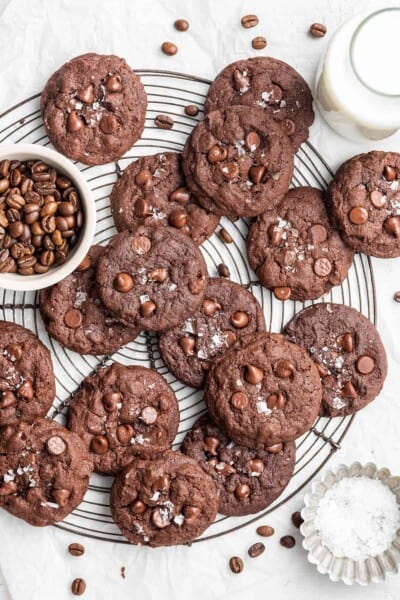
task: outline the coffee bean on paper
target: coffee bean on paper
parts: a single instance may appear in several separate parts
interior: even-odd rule
[[[177,31],[183,32],[188,30],[189,28],[189,23],[187,20],[183,19],[179,19],[175,21],[174,26]]]
[[[86,589],[86,581],[80,578],[76,578],[72,583],[71,588],[72,594],[78,596],[83,595]]]
[[[292,548],[295,546],[296,542],[294,537],[290,535],[286,535],[282,537],[281,536],[280,543],[281,545],[286,548]]]
[[[393,295],[395,301],[400,303],[400,291],[398,291],[394,293],[394,297]]]
[[[78,543],[73,543],[69,545],[68,550],[71,555],[74,556],[78,557],[83,555],[85,553],[85,549],[84,546]]]
[[[219,236],[222,241],[227,244],[228,244],[233,242],[233,239],[226,229],[222,228],[221,228],[219,232]]]
[[[293,524],[296,528],[300,528],[300,527],[304,521],[301,515],[300,511],[297,511],[292,514],[291,519]]]
[[[256,542],[249,547],[248,551],[248,555],[252,558],[254,558],[260,556],[265,550],[265,546],[264,544],[260,542]]]
[[[241,23],[243,27],[247,29],[250,28],[254,27],[259,24],[259,20],[257,16],[252,14],[248,14],[250,15],[246,15],[241,18]]]
[[[230,276],[230,271],[227,265],[226,265],[222,263],[218,265],[217,270],[218,268],[218,274],[221,276],[219,277],[229,278]]]
[[[266,525],[262,526],[259,526],[256,530],[257,534],[263,537],[269,537],[273,535],[274,533],[275,532],[273,527]]]
[[[242,572],[244,567],[244,565],[243,560],[239,557],[235,556],[230,558],[229,563],[230,568],[233,573],[237,574]]]
[[[310,27],[309,31],[310,33],[313,37],[322,37],[326,35],[327,30],[326,26],[320,23],[313,23]]]
[[[177,47],[174,43],[170,42],[164,42],[161,47],[162,52],[165,54],[169,56],[173,56],[174,55],[178,52],[178,48]]]
[[[261,50],[265,48],[267,45],[267,41],[265,37],[261,36],[256,36],[258,37],[253,38],[252,43],[252,47],[257,50]]]
[[[163,129],[169,130],[173,127],[174,123],[173,119],[167,115],[164,115],[160,114],[155,117],[155,123],[158,128]]]
[[[197,116],[199,112],[199,110],[197,106],[192,104],[193,105],[187,105],[184,110],[186,115],[191,116]]]

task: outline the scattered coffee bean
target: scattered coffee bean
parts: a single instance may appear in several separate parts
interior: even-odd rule
[[[230,277],[230,271],[227,265],[220,263],[217,268],[219,276],[221,277],[228,278]]]
[[[259,526],[256,530],[257,534],[261,536],[262,537],[268,537],[272,536],[275,532],[274,528],[270,526],[266,525],[262,526]]]
[[[322,37],[324,37],[327,31],[327,30],[326,26],[320,23],[313,23],[310,27],[309,32],[312,36],[317,38]]]
[[[155,117],[155,124],[158,128],[168,130],[172,129],[174,122],[172,118],[167,115],[160,114]]]
[[[193,117],[198,115],[199,111],[198,107],[196,105],[190,104],[192,105],[187,105],[184,110],[185,114]]]
[[[281,537],[280,542],[281,545],[286,548],[292,548],[295,546],[296,542],[294,537],[290,535],[286,535],[286,536]]]
[[[187,20],[183,19],[179,19],[174,22],[174,26],[177,31],[183,32],[188,30],[189,28],[189,23]]]
[[[164,42],[161,47],[162,52],[167,55],[170,56],[176,55],[178,51],[178,48],[174,43],[170,42]]]
[[[126,576],[126,570],[125,566],[121,566],[121,576],[124,580]]]
[[[257,16],[252,14],[248,14],[250,15],[246,15],[241,18],[241,23],[242,27],[247,28],[252,28],[259,24],[259,20]]]
[[[396,302],[400,303],[400,291],[396,291],[398,292],[395,292],[393,297]]]
[[[70,180],[61,175],[52,167],[41,161],[10,161],[6,159],[0,162],[0,225],[2,229],[0,236],[0,272],[16,272],[22,275],[47,272],[52,265],[58,265],[65,262],[68,253],[78,239],[82,224],[82,213],[78,194]]]
[[[84,546],[78,543],[73,543],[68,546],[68,550],[71,555],[74,556],[78,557],[82,556],[85,552],[85,550]]]
[[[78,596],[83,595],[86,589],[86,581],[80,578],[76,578],[72,583],[71,588],[72,594]]]
[[[235,556],[230,558],[229,563],[230,568],[233,573],[238,574],[242,572],[244,567],[244,565],[243,560],[239,557]]]
[[[304,521],[301,515],[300,511],[297,511],[292,514],[291,519],[293,524],[296,528],[300,528],[300,527]]]
[[[258,36],[254,38],[253,37],[252,44],[253,49],[260,50],[264,49],[267,45],[267,41],[265,37],[261,36]]]
[[[252,558],[254,558],[260,556],[265,550],[265,545],[261,542],[256,542],[249,547],[248,551],[248,555]]]
[[[232,243],[233,241],[233,239],[226,229],[222,228],[219,231],[219,236],[222,241],[227,244]]]

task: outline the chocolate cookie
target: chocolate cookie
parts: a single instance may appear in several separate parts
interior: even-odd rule
[[[162,376],[150,369],[137,366],[124,366],[118,363],[101,369],[84,380],[80,391],[70,402],[68,416],[68,427],[81,437],[93,461],[96,473],[116,474],[131,461],[135,454],[146,456],[164,451],[169,448],[177,433],[179,422],[179,409],[175,394]]]
[[[295,150],[308,138],[308,129],[314,121],[314,114],[312,106],[312,96],[308,85],[298,72],[291,66],[275,58],[269,57],[258,57],[237,61],[224,68],[218,75],[210,87],[205,105],[205,113],[235,105],[244,105],[252,107],[260,107],[280,123],[283,129],[291,139]]]
[[[261,306],[253,295],[237,283],[218,278],[213,278],[208,280],[204,298],[201,308],[192,316],[179,325],[161,335],[159,342],[160,351],[163,359],[172,373],[179,379],[188,385],[197,388],[202,388],[206,372],[211,366],[211,361],[222,356],[226,349],[234,343],[237,338],[247,334],[265,330],[265,322]]]
[[[10,513],[36,526],[46,526],[62,520],[80,504],[87,489],[92,469],[92,465],[81,439],[51,419],[38,418],[31,424],[21,422],[14,426],[3,427],[0,431],[0,505]]]
[[[196,244],[201,244],[213,233],[219,221],[217,216],[204,209],[186,187],[181,166],[181,155],[173,152],[167,152],[140,158],[129,165],[114,186],[110,198],[113,218],[118,231],[133,230],[139,225],[166,224],[178,229],[191,237]]]
[[[170,227],[148,227],[140,226],[132,233],[124,232],[115,236],[98,261],[96,276],[99,296],[108,309],[127,325],[143,330],[162,331],[178,324],[195,312],[202,302],[207,281],[207,271],[205,262],[199,249],[188,236]]]
[[[55,396],[55,380],[50,352],[31,331],[13,322],[0,321],[0,426],[14,424],[22,420],[30,422],[36,418],[44,416],[50,408]]]
[[[135,339],[140,331],[136,328],[129,328],[123,325],[112,316],[103,304],[98,296],[95,278],[95,269],[97,261],[104,252],[104,248],[96,245],[91,247],[88,254],[76,271],[52,287],[41,290],[39,297],[39,308],[48,334],[55,339],[62,345],[81,354],[111,354],[115,352],[122,346]]]
[[[296,439],[311,427],[319,412],[322,395],[322,390],[318,370],[304,349],[297,345],[291,343],[282,335],[266,333],[256,333],[240,338],[211,369],[207,377],[204,397],[212,418],[225,434],[238,444],[257,449],[276,450],[275,445]]]
[[[283,491],[290,479],[294,470],[296,449],[294,442],[279,445],[271,452],[264,450],[252,450],[246,447],[237,445],[224,435],[211,421],[209,417],[205,415],[199,419],[185,437],[181,448],[182,452],[195,459],[214,480],[219,491],[219,512],[226,515],[238,516],[256,513],[270,505]]]
[[[250,226],[247,239],[247,252],[250,265],[257,274],[264,286],[274,290],[276,297],[282,300],[290,299],[303,301],[309,299],[316,299],[344,280],[352,263],[353,253],[344,243],[337,232],[330,224],[326,210],[324,193],[316,188],[298,187],[290,190],[277,208],[266,211]]]
[[[329,187],[328,194],[332,213],[343,239],[350,248],[380,258],[391,258],[400,256],[400,153],[391,152],[374,151],[356,156],[342,164]]]
[[[195,193],[203,206],[219,215],[238,216],[255,216],[276,205],[288,190],[293,171],[293,149],[290,141],[277,122],[267,113],[261,109],[236,106],[222,111],[218,110],[208,114],[194,129],[187,141],[183,153],[183,166],[189,188]]]
[[[216,516],[218,505],[218,494],[213,481],[194,460],[178,452],[168,451],[161,457],[152,460],[136,459],[116,478],[111,491],[111,510],[114,520],[130,543],[152,546],[166,546],[187,543],[200,535],[212,522]]]
[[[70,158],[91,165],[99,165],[118,159],[134,144],[140,136],[144,127],[147,99],[145,91],[140,79],[122,58],[112,55],[103,55],[89,53],[76,57],[65,64],[50,77],[42,93],[40,106],[46,131],[56,149]]]
[[[296,315],[285,328],[285,333],[290,341],[298,344],[307,350],[319,370],[322,384],[323,399],[320,414],[328,417],[344,416],[356,412],[375,399],[381,390],[387,373],[387,363],[385,350],[378,332],[372,323],[356,310],[342,304],[322,303],[306,308]]]

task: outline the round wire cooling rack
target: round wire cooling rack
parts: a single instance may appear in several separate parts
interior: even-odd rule
[[[99,166],[77,165],[84,174],[94,194],[97,212],[96,243],[105,244],[115,233],[109,205],[109,195],[113,185],[123,169],[133,160],[142,155],[165,151],[181,151],[187,136],[202,115],[203,104],[210,82],[193,76],[173,72],[150,70],[138,70],[146,89],[148,100],[145,130],[142,137],[129,152],[117,162]],[[35,293],[14,292],[0,289],[0,318],[19,323],[33,330],[51,350],[56,377],[57,393],[50,415],[64,424],[69,398],[75,394],[84,378],[98,367],[114,360],[126,364],[139,364],[152,367],[165,377],[175,391],[180,406],[180,428],[173,448],[178,448],[185,434],[204,410],[202,393],[181,383],[169,373],[159,354],[156,335],[144,333],[112,356],[81,356],[64,348],[46,334],[38,309]],[[220,515],[210,527],[196,542],[207,540],[223,535],[252,523],[286,502],[307,484],[340,446],[354,418],[349,417],[331,419],[318,418],[309,432],[297,441],[296,467],[291,480],[283,495],[266,510],[251,517],[228,517]],[[222,262],[228,265],[233,280],[249,288],[263,306],[268,330],[279,332],[287,321],[300,310],[311,303],[289,302],[283,303],[275,299],[272,293],[259,285],[246,260],[245,241],[248,224],[243,218],[233,222],[223,217],[221,224],[232,235],[233,243],[227,245],[215,234],[201,246],[211,276],[217,276],[217,266]],[[56,526],[76,534],[112,542],[127,543],[112,520],[109,507],[109,494],[113,478],[94,474],[83,502],[66,520]],[[376,299],[373,273],[369,257],[357,254],[346,280],[319,301],[329,301],[341,303],[354,307],[375,323],[376,319]],[[36,94],[12,107],[0,115],[0,143],[34,143],[46,146],[50,143],[43,127],[39,106],[40,94]],[[332,176],[331,170],[316,149],[308,142],[301,146],[296,156],[292,186],[309,185],[325,189]],[[173,118],[175,124],[171,130],[160,130],[153,124],[156,114],[167,114]],[[200,109],[197,117],[186,116],[184,106],[194,104]]]

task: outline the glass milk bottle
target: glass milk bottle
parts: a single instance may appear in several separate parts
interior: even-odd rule
[[[352,18],[341,26],[333,36],[321,61],[317,72],[315,96],[318,107],[322,115],[331,127],[344,137],[359,142],[384,139],[400,129],[400,75],[398,71],[398,63],[400,55],[400,7],[391,7],[366,15],[365,13]]]

